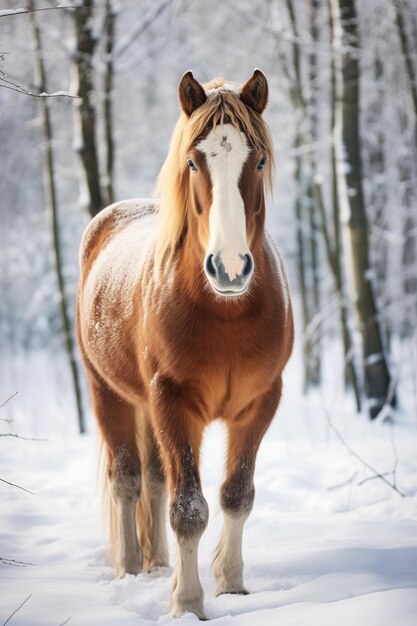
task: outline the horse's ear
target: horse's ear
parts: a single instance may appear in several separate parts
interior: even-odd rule
[[[241,99],[246,105],[253,109],[259,114],[263,112],[266,106],[268,99],[268,85],[266,77],[261,70],[255,69],[251,78],[244,85],[241,92]]]
[[[190,117],[194,110],[200,106],[206,101],[207,97],[203,87],[201,85],[193,76],[192,72],[188,70],[182,77],[179,84],[179,97],[182,109]]]

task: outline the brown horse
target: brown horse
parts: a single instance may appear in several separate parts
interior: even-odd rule
[[[208,522],[208,507],[202,492],[199,471],[200,447],[205,426],[217,418],[224,419],[228,431],[227,472],[219,495],[225,522],[213,565],[217,593],[247,593],[243,583],[242,530],[254,501],[253,475],[258,447],[278,407],[282,387],[281,376],[293,345],[293,321],[286,276],[281,257],[265,230],[265,193],[272,181],[273,149],[269,131],[261,116],[267,102],[268,88],[265,76],[258,69],[243,87],[220,79],[201,86],[188,71],[180,81],[179,94],[182,109],[158,183],[159,200],[128,200],[110,206],[93,219],[85,232],[81,248],[81,278],[78,302],[78,337],[104,448],[112,547],[118,576],[168,564],[165,517],[167,480],[170,521],[178,546],[170,603],[172,614],[177,617],[191,611],[204,620],[203,593],[198,574],[197,552],[199,540]]]

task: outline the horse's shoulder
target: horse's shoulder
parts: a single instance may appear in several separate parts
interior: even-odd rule
[[[284,306],[284,310],[289,311],[291,307],[291,300],[288,276],[284,262],[278,245],[270,233],[266,232],[265,235],[265,248],[267,256],[273,268],[279,288]]]
[[[281,261],[281,254],[277,243],[269,231],[265,231],[265,247],[267,251],[268,255],[276,261]]]
[[[270,233],[266,231],[265,234],[264,247],[267,256],[270,262],[275,269],[278,275],[280,280],[282,280],[286,283],[288,281],[284,264],[280,249],[277,243]]]
[[[81,241],[79,261],[82,270],[95,258],[111,236],[124,227],[146,215],[153,214],[158,211],[158,205],[153,199],[130,199],[114,203],[101,211],[90,221],[85,230]]]

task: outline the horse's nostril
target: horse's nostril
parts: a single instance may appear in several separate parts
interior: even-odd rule
[[[242,274],[245,277],[249,276],[252,272],[253,268],[253,263],[252,256],[249,254],[245,254],[243,258],[244,258],[244,265]]]
[[[205,265],[206,271],[211,277],[216,278],[217,274],[216,268],[215,267],[213,263],[213,256],[211,253],[206,259]]]

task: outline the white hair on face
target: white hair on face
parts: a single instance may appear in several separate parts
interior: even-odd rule
[[[245,134],[230,124],[219,124],[209,132],[205,138],[197,144],[197,148],[205,155],[212,185],[212,203],[209,216],[209,222],[210,238],[207,253],[215,255],[221,254],[222,262],[230,280],[241,274],[244,264],[244,255],[249,251],[246,236],[246,220],[244,203],[239,188],[239,181],[243,167],[250,151]]]

